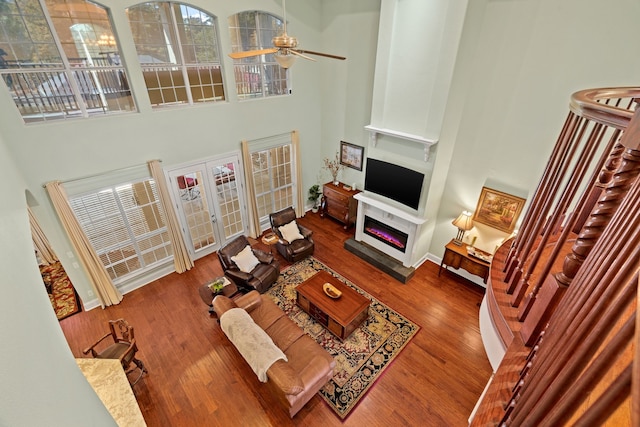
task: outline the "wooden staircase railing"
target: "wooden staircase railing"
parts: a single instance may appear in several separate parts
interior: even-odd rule
[[[640,88],[606,88],[580,91],[572,96],[569,113],[526,214],[517,237],[504,244],[494,256],[487,292],[487,306],[495,328],[507,350],[474,417],[472,425],[561,425],[586,422],[609,423],[640,421],[640,383],[636,339],[636,321],[640,243],[640,111],[635,109],[640,99]]]

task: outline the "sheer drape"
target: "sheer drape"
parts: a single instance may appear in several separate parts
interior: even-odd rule
[[[194,264],[189,254],[181,234],[178,220],[170,198],[169,191],[159,160],[151,160],[148,164],[151,175],[155,182],[159,199],[165,213],[166,225],[172,244],[174,257],[174,264],[176,272],[182,273],[192,268]]]
[[[66,192],[59,181],[54,181],[46,184],[45,187],[60,220],[88,276],[102,307],[118,304],[123,298],[119,290],[115,288],[110,278],[103,265],[77,220],[69,204]]]
[[[248,141],[244,140],[241,143],[242,151],[242,155],[244,166],[245,179],[247,190],[247,208],[249,212],[249,236],[256,238],[260,233],[260,220],[256,204],[255,185],[254,185],[252,161]]]
[[[58,261],[58,259],[50,245],[50,244],[47,238],[36,219],[30,207],[27,207],[31,229],[33,243],[35,248],[38,252],[41,262],[48,265]]]

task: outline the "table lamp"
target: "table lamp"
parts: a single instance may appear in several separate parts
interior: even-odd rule
[[[462,241],[465,232],[473,228],[472,213],[468,211],[463,211],[458,218],[453,221],[452,220],[452,224],[458,228],[458,232],[456,237],[454,240],[454,244],[458,245],[462,245]]]

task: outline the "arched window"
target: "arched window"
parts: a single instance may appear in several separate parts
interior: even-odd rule
[[[132,111],[136,110],[124,67],[121,63],[117,37],[113,32],[108,9],[89,1],[64,2],[53,0],[22,1],[0,2],[0,74],[25,122],[39,122],[53,120]]]
[[[184,105],[225,100],[225,93],[222,80],[219,46],[217,37],[216,18],[195,7],[173,2],[148,2],[127,9],[129,21],[151,103],[154,108],[163,106],[180,104]]]
[[[276,61],[273,54],[263,55],[234,60],[234,70],[237,92],[239,99],[243,99],[283,95],[290,94],[287,70],[281,67]],[[283,29],[283,21],[277,17],[264,12],[256,11],[243,11],[228,18],[232,51],[235,52],[273,48],[272,38],[282,33]]]

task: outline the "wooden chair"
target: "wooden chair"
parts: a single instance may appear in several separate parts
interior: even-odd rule
[[[142,377],[147,370],[142,362],[134,356],[138,351],[134,335],[134,330],[125,319],[119,319],[109,321],[110,332],[106,334],[92,345],[82,352],[86,355],[91,353],[92,357],[103,359],[118,359],[127,375],[139,368],[140,374],[131,385],[135,385]],[[113,343],[105,347],[103,341],[111,336]],[[96,350],[99,345],[104,348],[101,350]]]

